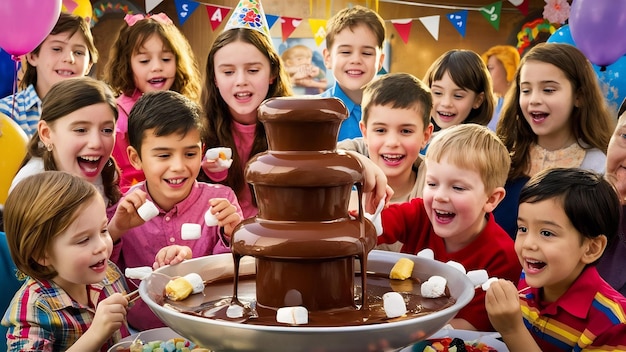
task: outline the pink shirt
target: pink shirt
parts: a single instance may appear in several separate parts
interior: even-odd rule
[[[120,187],[123,194],[133,185],[146,179],[142,170],[137,170],[131,165],[127,155],[127,147],[129,146],[128,135],[128,116],[132,108],[138,99],[143,95],[138,89],[132,96],[122,95],[117,98],[118,112],[118,119],[116,123],[116,139],[112,155],[121,171]]]

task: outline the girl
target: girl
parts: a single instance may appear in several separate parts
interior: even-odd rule
[[[17,184],[26,177],[47,170],[56,170],[65,171],[81,177],[95,185],[103,196],[107,207],[116,204],[121,195],[117,182],[118,176],[117,168],[111,156],[115,138],[114,133],[117,110],[115,100],[112,93],[104,83],[88,77],[66,79],[54,85],[43,101],[43,113],[37,127],[38,133],[31,138],[26,156],[19,171],[13,180],[10,191],[12,193]]]
[[[455,49],[445,53],[436,60],[429,68],[425,76],[424,81],[431,89],[433,104],[431,116],[435,134],[440,130],[463,123],[474,123],[486,126],[492,118],[495,102],[492,91],[492,86],[490,74],[480,56],[475,51]],[[424,155],[427,147],[422,150]]]
[[[257,119],[257,109],[261,102],[270,97],[285,96],[292,94],[288,77],[279,56],[275,51],[268,37],[258,31],[245,28],[235,28],[224,31],[217,37],[208,55],[206,70],[206,79],[203,93],[202,102],[207,119],[208,132],[204,143],[207,148],[220,147],[228,147],[232,149],[233,162],[229,170],[219,167],[214,160],[204,161],[203,166],[204,175],[199,176],[201,180],[209,182],[220,182],[229,186],[235,191],[245,218],[256,216],[257,210],[250,188],[244,178],[244,168],[248,160],[256,154],[267,150],[268,147],[264,127]]]
[[[526,180],[545,168],[554,167],[578,167],[604,173],[607,147],[612,131],[611,114],[607,107],[591,64],[577,48],[568,44],[544,43],[534,47],[525,54],[521,61],[515,76],[515,87],[510,89],[505,99],[502,113],[496,130],[511,154],[512,162],[507,187],[507,196],[494,213],[499,224],[514,238],[516,232],[517,204],[518,194]]]
[[[47,94],[53,84],[67,78],[84,76],[88,74],[93,64],[97,62],[98,55],[88,23],[81,17],[71,14],[61,13],[59,19],[49,35],[31,52],[26,55],[26,69],[20,84],[21,91],[0,100],[0,113],[12,117],[26,133],[30,137],[37,133],[37,126],[41,113],[41,101]]]
[[[160,13],[147,17],[141,14],[125,17],[126,24],[122,28],[110,52],[106,80],[118,96],[119,119],[116,130],[116,143],[112,154],[121,170],[120,186],[123,193],[132,185],[145,179],[142,171],[134,168],[128,159],[127,149],[129,145],[127,132],[128,116],[132,107],[143,93],[162,90],[172,90],[182,94],[194,101],[198,101],[200,92],[200,76],[195,57],[188,42],[184,36],[165,14]]]
[[[516,47],[508,45],[497,45],[492,47],[482,54],[482,58],[487,67],[492,79],[494,97],[496,100],[496,105],[493,117],[487,126],[495,131],[502,107],[505,95],[512,83],[520,60],[520,55]]]
[[[103,200],[93,185],[83,179],[64,172],[46,171],[29,177],[20,182],[7,199],[5,209],[5,226],[7,239],[12,259],[19,271],[28,277],[13,299],[2,321],[3,325],[8,327],[7,346],[9,351],[105,351],[120,339],[128,335],[128,330],[125,320],[128,300],[122,295],[128,291],[123,276],[117,267],[108,260],[113,246],[107,228],[108,221]]]

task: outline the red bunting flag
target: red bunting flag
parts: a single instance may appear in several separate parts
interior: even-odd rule
[[[302,22],[302,18],[281,17],[282,35],[282,41],[285,42],[290,35],[291,35],[298,25]]]
[[[524,16],[528,15],[529,1],[530,0],[509,0],[509,2],[515,6]]]
[[[224,7],[211,5],[207,5],[207,10],[212,30],[214,31],[223,21],[227,16],[229,12],[232,8],[228,7]]]
[[[391,20],[391,21],[393,25],[404,42],[405,44],[408,43],[408,40],[412,25],[412,19],[408,18],[410,19],[403,19]]]

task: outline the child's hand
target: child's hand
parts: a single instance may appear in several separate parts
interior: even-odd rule
[[[224,232],[225,236],[229,239],[234,229],[241,221],[241,216],[237,212],[237,208],[228,200],[224,198],[214,198],[210,200],[211,210],[210,210],[216,217],[218,221],[218,225],[224,227]]]
[[[205,156],[202,161],[202,168],[208,173],[216,173],[224,171],[230,168],[232,164],[232,151],[230,148],[220,147],[211,148],[206,151]]]
[[[102,338],[102,342],[109,338],[114,332],[119,330],[125,322],[128,304],[127,300],[121,293],[114,293],[114,294],[106,298],[98,303],[92,324],[88,331],[90,333],[98,338]]]
[[[519,300],[519,294],[517,289],[513,283],[507,280],[502,279],[492,282],[486,293],[485,300],[485,304],[489,319],[495,329],[504,335],[508,333],[512,333],[520,328],[524,329]]]
[[[163,266],[168,265],[172,265],[177,264],[181,262],[186,259],[192,259],[192,251],[190,247],[186,246],[175,245],[171,245],[160,249],[155,257],[155,261],[153,265],[153,270]]]
[[[146,202],[147,197],[145,192],[139,189],[137,189],[127,195],[119,202],[114,215],[110,221],[108,226],[112,239],[115,241],[122,237],[125,232],[134,227],[141,225],[145,222],[138,214],[137,209]]]
[[[371,214],[374,214],[381,200],[386,199],[386,203],[390,200],[394,192],[388,185],[386,176],[378,166],[368,158],[354,151],[345,151],[350,155],[358,159],[363,167],[364,182],[363,189],[366,196],[364,205],[365,211]]]

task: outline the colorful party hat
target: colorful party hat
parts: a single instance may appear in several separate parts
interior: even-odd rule
[[[228,30],[234,28],[247,28],[259,31],[264,34],[269,38],[270,36],[269,28],[260,0],[240,0],[240,1],[235,9],[226,25],[224,30]]]

